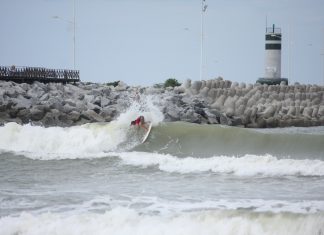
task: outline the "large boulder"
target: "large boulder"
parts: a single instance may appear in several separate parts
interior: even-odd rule
[[[166,107],[165,114],[165,119],[171,121],[179,121],[180,119],[180,115],[181,109],[179,107],[175,106],[168,106],[170,107]]]
[[[103,118],[94,111],[89,109],[90,110],[82,111],[81,114],[81,118],[83,118],[87,120],[89,120],[89,122],[103,122],[105,121],[104,118]]]
[[[77,111],[72,111],[68,114],[68,118],[72,121],[75,122],[79,120],[80,118],[80,113]]]
[[[45,115],[44,108],[43,110],[39,109],[38,109],[35,107],[34,107],[30,109],[30,119],[33,121],[37,121],[41,120],[44,116]]]
[[[211,111],[207,108],[205,108],[204,111],[205,115],[206,114],[208,122],[208,124],[219,124],[219,122],[216,115],[214,113],[210,112]]]

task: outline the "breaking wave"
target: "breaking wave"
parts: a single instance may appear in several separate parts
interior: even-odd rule
[[[263,131],[230,127],[181,123],[161,123],[163,116],[151,116],[146,113],[147,120],[152,120],[155,125],[146,144],[139,144],[143,133],[139,130],[129,127],[129,123],[138,111],[135,107],[120,116],[118,120],[108,123],[97,123],[65,128],[57,127],[44,128],[40,126],[24,125],[9,123],[0,128],[0,151],[18,153],[34,159],[67,159],[105,157],[106,153],[132,151],[168,154],[173,156],[186,157],[191,156],[195,157],[234,156],[242,157],[248,155],[264,156],[269,155],[279,158],[306,159],[315,159],[324,160],[324,136],[323,132],[311,133],[301,133],[282,130],[278,132],[264,130]]]
[[[125,150],[130,149],[139,144],[144,134],[134,128],[130,128],[130,122],[138,116],[143,115],[154,125],[158,125],[163,119],[163,115],[150,98],[146,96],[145,103],[145,110],[142,104],[135,102],[123,113],[116,120],[109,123],[95,123],[69,127],[64,128],[60,127],[50,127],[46,128],[41,126],[34,126],[30,124],[24,125],[20,125],[16,123],[8,123],[0,128],[0,151],[5,152],[12,152],[24,155],[31,158],[47,160],[58,159],[96,158],[105,156],[105,152]]]
[[[196,211],[165,216],[141,214],[131,208],[119,207],[101,214],[91,213],[85,213],[73,215],[68,215],[52,213],[46,213],[38,215],[34,215],[29,213],[23,213],[17,217],[11,217],[11,216],[0,218],[1,235],[18,234],[24,235],[27,234],[67,234],[71,235],[76,234],[121,234],[125,235],[130,234],[149,234],[153,235],[172,234],[180,234],[195,235],[202,234],[206,235],[213,234],[231,235],[246,234],[256,235],[263,234],[292,234],[296,235],[313,234],[321,234],[324,230],[324,217],[322,213],[310,214],[299,214],[281,213],[277,214],[241,211],[237,210],[218,210]]]
[[[217,156],[206,158],[199,158],[189,157],[181,158],[167,154],[163,154],[139,152],[127,152],[123,153],[113,153],[121,158],[124,164],[145,168],[150,167],[156,167],[162,171],[178,173],[188,173],[211,172],[222,174],[231,174],[239,176],[258,176],[256,175],[273,177],[280,176],[324,176],[324,161],[318,160],[308,160],[282,159],[269,155],[260,156],[254,155],[247,155],[240,157]]]

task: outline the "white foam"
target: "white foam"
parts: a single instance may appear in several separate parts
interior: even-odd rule
[[[115,150],[118,145],[125,140],[126,134],[122,127],[113,124],[105,124],[101,125],[97,124],[90,124],[66,128],[56,127],[52,127],[46,128],[38,126],[26,125],[21,125],[14,123],[7,123],[4,127],[0,127],[1,134],[0,139],[0,149],[3,151],[11,151],[17,153],[23,153],[32,158],[43,159],[45,160],[71,158],[79,158],[91,156],[95,156],[99,157],[106,151]]]
[[[121,235],[130,235],[148,234],[152,235],[175,234],[197,235],[202,234],[207,235],[212,234],[233,235],[248,234],[252,235],[269,234],[301,235],[308,234],[320,234],[324,229],[324,215],[320,213],[316,214],[284,214],[255,213],[240,211],[226,211],[222,210],[202,211],[198,211],[175,214],[166,216],[156,215],[150,215],[139,213],[135,210],[123,207],[119,207],[101,214],[91,213],[84,213],[71,215],[67,215],[54,213],[46,213],[38,215],[34,215],[29,213],[23,213],[17,217],[13,217],[9,216],[0,218],[0,235],[9,235],[13,234],[28,235],[58,234],[63,235],[95,234],[100,235],[108,234]]]
[[[319,135],[324,135],[324,126],[317,126],[315,127],[294,127],[276,128],[268,128],[254,129],[250,129],[252,130],[263,133],[283,134],[293,134],[291,135],[300,134]]]
[[[129,126],[131,121],[135,119],[139,116],[141,115],[145,117],[145,120],[150,122],[155,126],[162,122],[164,118],[164,116],[156,104],[156,103],[160,103],[160,99],[159,101],[157,97],[149,95],[147,96],[140,96],[139,100],[134,100],[130,101],[130,105],[125,112],[121,113],[121,114],[116,121],[117,124]]]
[[[254,176],[258,175],[267,176],[288,176],[292,175],[309,176],[324,176],[324,161],[318,160],[311,160],[279,159],[276,157],[269,155],[258,156],[248,154],[242,157],[217,156],[206,158],[199,158],[189,157],[181,158],[166,154],[139,152],[125,152],[123,153],[117,153],[111,154],[119,156],[122,159],[124,164],[142,167],[156,166],[162,171],[179,173],[212,172],[223,174],[232,174],[240,176]]]
[[[293,200],[289,201],[283,200],[248,199],[208,199],[208,200],[200,198],[184,197],[179,196],[173,200],[160,198],[155,196],[145,196],[123,195],[119,198],[112,198],[108,196],[99,196],[89,201],[80,206],[79,211],[83,212],[91,210],[103,210],[107,208],[126,207],[133,208],[141,213],[148,214],[156,214],[167,215],[189,211],[214,210],[240,210],[244,209],[255,212],[263,212],[280,213],[287,212],[292,213],[307,214],[311,213],[324,212],[324,201],[308,200]]]
[[[25,125],[21,125],[14,123],[8,123],[0,128],[0,151],[8,151],[21,154],[33,159],[40,159],[44,160],[61,159],[90,158],[96,158],[106,156],[105,152],[113,151],[117,151],[118,147],[123,143],[128,143],[123,146],[127,149],[134,147],[139,141],[129,138],[128,135],[131,130],[130,124],[131,120],[135,119],[140,115],[144,115],[146,119],[156,125],[163,120],[163,114],[154,104],[154,97],[148,97],[146,96],[141,99],[141,103],[137,102],[133,102],[127,110],[119,116],[116,120],[109,123],[89,124],[65,128],[59,127],[52,127],[46,128],[39,126]]]

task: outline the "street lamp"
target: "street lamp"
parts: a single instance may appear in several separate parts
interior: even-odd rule
[[[58,16],[52,16],[53,19],[60,20],[64,21],[73,25],[73,67],[75,71],[75,59],[76,43],[76,36],[75,38],[76,32],[76,24],[75,7],[75,0],[73,0],[73,21],[67,20],[62,18]]]
[[[323,57],[323,87],[324,85],[324,53],[319,54]]]
[[[323,42],[322,40],[323,44],[322,51],[320,54],[323,58],[323,87],[324,85],[324,28],[322,28],[323,38],[322,37]]]
[[[200,80],[202,80],[204,76],[204,71],[203,73],[204,67],[204,15],[208,6],[206,3],[206,0],[201,0],[201,47],[200,70]]]

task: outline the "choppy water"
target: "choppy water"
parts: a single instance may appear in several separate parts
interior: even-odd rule
[[[161,116],[156,109],[145,114],[155,125],[147,142],[139,146],[140,134],[135,130],[130,130],[128,124],[138,111],[134,109],[126,112],[117,121],[107,124],[95,124],[66,128],[47,128],[10,123],[0,128],[0,234],[180,234],[324,234],[324,127],[310,128],[295,128],[256,130],[217,126],[200,125],[181,123],[161,123]]]

